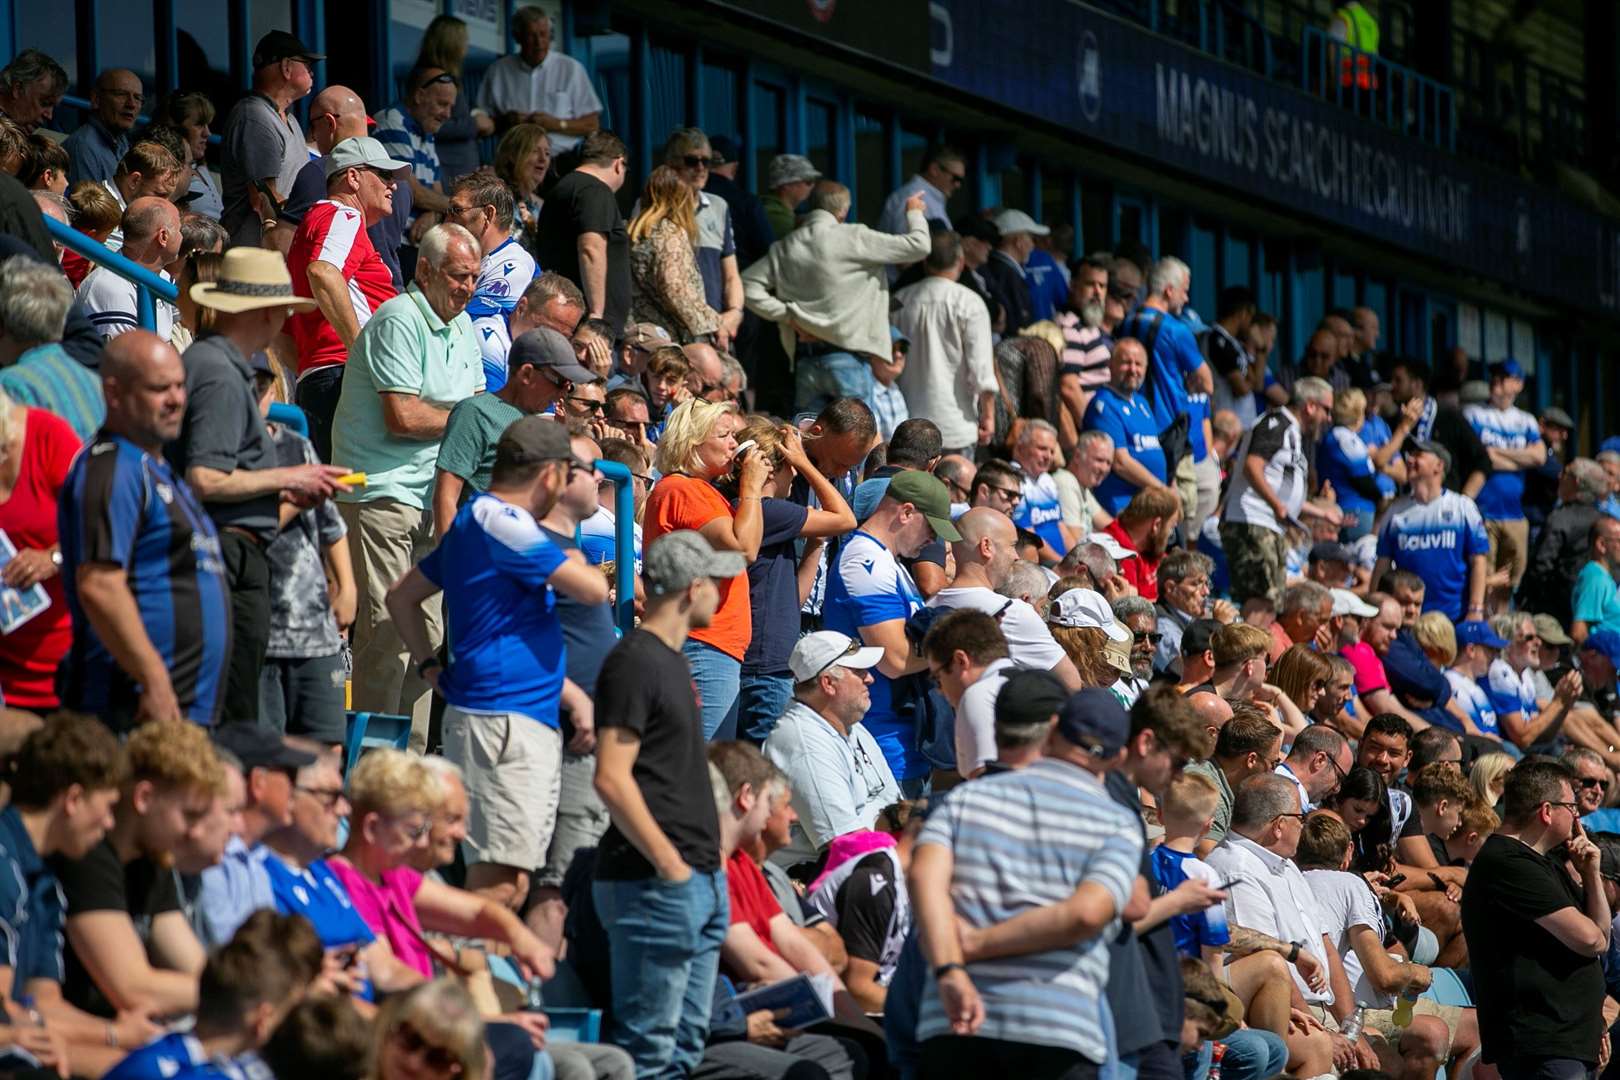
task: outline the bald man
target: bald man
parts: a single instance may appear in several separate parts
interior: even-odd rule
[[[145,330],[131,329],[112,340],[102,354],[101,373],[108,414],[103,428],[70,468],[60,496],[62,579],[73,628],[73,642],[58,677],[63,707],[96,715],[119,733],[148,721],[185,718],[204,725],[218,724],[231,641],[230,600],[218,535],[208,515],[181,476],[172,471],[161,451],[181,430],[186,401],[185,374],[179,355],[167,341]]]
[[[1051,671],[1072,691],[1082,687],[1078,671],[1034,609],[1027,602],[1002,596],[996,590],[1005,582],[1018,559],[1016,553],[1017,530],[1005,513],[989,507],[978,507],[969,510],[955,521],[962,539],[952,545],[957,573],[950,587],[939,590],[929,602],[929,607],[944,610],[972,608],[996,617],[1008,644],[1010,657],[1018,667]]]
[[[725,366],[716,349],[711,344],[696,342],[681,347],[691,366],[691,389],[694,396],[716,401],[727,400],[725,386]]]
[[[173,279],[164,268],[177,259],[182,242],[179,210],[165,198],[151,196],[134,199],[125,210],[122,220],[124,239],[122,255],[168,281]],[[78,297],[90,319],[104,339],[110,339],[134,329],[139,325],[136,284],[110,270],[98,267],[90,272],[79,286]],[[158,336],[167,342],[179,312],[165,301],[154,298],[155,329]]]
[[[299,172],[283,203],[281,213],[282,223],[276,231],[287,233],[287,243],[309,209],[317,202],[327,197],[324,158],[339,141],[368,134],[369,119],[364,101],[351,89],[342,85],[331,85],[315,96],[310,105],[308,134],[305,143],[312,157]],[[397,188],[394,196],[396,205],[403,195]],[[280,245],[278,249],[287,252],[287,245]]]
[[[90,97],[91,110],[86,120],[62,143],[69,156],[69,180],[74,183],[85,180],[104,182],[111,179],[120,161],[130,146],[129,135],[140,116],[144,99],[143,83],[133,71],[120,68],[102,70],[93,85]]]
[[[1200,693],[1188,699],[1195,713],[1204,725],[1209,736],[1209,745],[1214,746],[1221,730],[1232,717],[1233,713],[1230,703],[1216,694]]]

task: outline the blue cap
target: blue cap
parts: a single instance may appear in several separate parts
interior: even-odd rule
[[[1496,634],[1488,623],[1482,620],[1469,620],[1457,624],[1454,629],[1458,646],[1477,645],[1499,649],[1507,647],[1508,642]]]
[[[1590,633],[1583,644],[1582,648],[1597,651],[1606,657],[1620,671],[1620,632],[1612,629],[1600,629]]]
[[[1509,358],[1490,365],[1489,374],[1492,379],[1510,377],[1522,380],[1526,377],[1524,369],[1516,360]]]
[[[864,522],[871,516],[888,490],[891,477],[885,476],[864,481],[856,487],[850,500],[852,510],[857,521]]]
[[[1606,438],[1600,443],[1599,452],[1611,451],[1620,452],[1620,436],[1611,436]]]
[[[890,324],[891,336],[892,342],[899,342],[903,341],[909,343],[910,339],[897,325]]]
[[[1057,734],[1069,742],[1086,749],[1096,757],[1110,757],[1124,747],[1129,740],[1130,726],[1128,715],[1116,696],[1107,688],[1087,688],[1075,692],[1064,703],[1058,715]]]

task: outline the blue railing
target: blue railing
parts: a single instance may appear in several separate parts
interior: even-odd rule
[[[1402,65],[1352,47],[1329,36],[1320,28],[1308,27],[1303,30],[1300,70],[1301,87],[1308,93],[1331,100],[1337,105],[1393,130],[1423,140],[1448,151],[1455,151],[1457,131],[1455,96],[1452,88]]]
[[[60,100],[60,104],[77,109],[83,113],[88,114],[92,107],[88,99],[69,94],[65,94]],[[152,118],[144,114],[137,119],[137,130],[148,125],[152,122]],[[217,133],[211,133],[209,139],[210,145],[217,146],[221,144],[221,136]]]
[[[54,240],[95,264],[113,271],[136,285],[138,324],[151,331],[156,326],[154,296],[171,303],[177,302],[178,290],[176,285],[55,219],[44,216],[45,225]],[[617,556],[615,570],[615,620],[622,634],[634,628],[634,499],[633,476],[625,465],[598,459],[595,469],[615,484],[615,544]],[[281,406],[289,415],[277,416],[273,405],[271,418],[300,427],[307,433],[307,424],[300,410],[293,406]]]

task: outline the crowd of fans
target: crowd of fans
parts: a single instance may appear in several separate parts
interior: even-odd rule
[[[549,18],[527,6],[512,17],[518,48],[468,88],[466,24],[435,18],[395,104],[328,85],[296,120],[319,57],[281,30],[256,44],[252,90],[224,115],[214,171],[208,98],[179,92],[150,111],[134,72],[100,72],[88,115],[65,141],[47,129],[67,78],[51,57],[25,49],[0,74],[0,672],[8,801],[0,814],[1,1070],[64,1077],[1043,1077],[1268,1078],[1590,1077],[1607,1067],[1620,980],[1610,921],[1620,882],[1620,439],[1583,458],[1568,414],[1518,408],[1527,373],[1513,360],[1445,368],[1384,351],[1372,308],[1329,312],[1295,363],[1249,289],[1225,288],[1209,323],[1190,308],[1188,264],[1133,249],[1068,258],[1072,243],[1016,208],[948,216],[967,164],[936,146],[870,227],[849,222],[850,191],[795,154],[774,158],[757,195],[737,182],[735,141],[675,130],[640,191],[582,65],[552,48]],[[145,328],[134,282],[52,242],[43,214],[179,286]],[[353,714],[409,717],[409,749],[351,749]],[[634,522],[621,522],[601,461],[629,471]],[[633,562],[633,628],[613,617],[620,561]],[[267,421],[273,403],[296,404],[305,424]]]

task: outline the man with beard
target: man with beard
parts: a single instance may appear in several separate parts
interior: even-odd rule
[[[1110,356],[1110,383],[1096,391],[1085,413],[1082,429],[1103,431],[1114,444],[1113,471],[1093,492],[1106,513],[1117,514],[1139,490],[1164,487],[1167,479],[1166,461],[1159,443],[1159,428],[1149,404],[1140,392],[1147,369],[1147,352],[1139,340],[1128,338],[1115,343]]]
[[[1098,388],[1109,383],[1111,377],[1109,361],[1114,339],[1102,328],[1109,287],[1111,255],[1093,254],[1083,258],[1076,267],[1070,281],[1068,310],[1057,313],[1054,320],[1062,330],[1064,340],[1059,377],[1059,391],[1064,408],[1059,412],[1060,441],[1066,457],[1071,453],[1092,396]]]
[[[1166,488],[1149,488],[1136,493],[1115,519],[1102,531],[1138,557],[1121,561],[1121,572],[1136,591],[1137,595],[1151,603],[1158,599],[1157,577],[1159,565],[1169,547],[1172,534],[1181,520],[1181,502],[1174,492]]]

